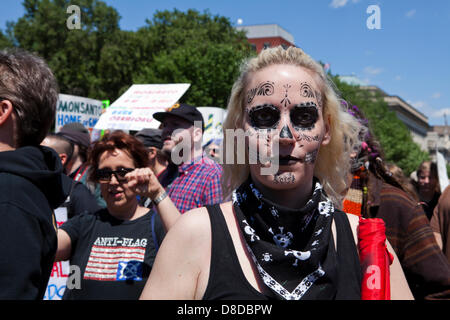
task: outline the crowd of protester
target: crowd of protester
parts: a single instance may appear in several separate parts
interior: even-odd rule
[[[342,102],[320,65],[300,49],[279,47],[264,50],[256,57],[246,61],[231,91],[223,129],[247,131],[244,150],[224,137],[203,143],[204,119],[197,107],[182,102],[152,116],[161,123],[159,128],[145,128],[139,131],[109,131],[93,142],[88,130],[80,123],[68,123],[56,133],[51,132],[59,90],[52,72],[43,59],[26,51],[16,49],[0,51],[0,247],[0,299],[43,299],[54,261],[67,261],[80,268],[80,286],[65,288],[63,299],[93,300],[99,299],[360,299],[367,296],[363,282],[365,270],[362,262],[362,235],[357,232],[364,221],[381,221],[387,268],[382,269],[388,280],[385,294],[377,299],[450,299],[450,186],[440,191],[436,164],[427,160],[417,168],[416,179],[407,178],[400,168],[385,160],[383,150],[372,134],[367,120],[359,108]],[[248,162],[253,152],[259,156],[263,149],[271,152],[276,142],[278,149],[277,170],[268,174],[261,174],[269,165],[263,161]],[[67,222],[57,226],[54,211],[63,207],[67,209]],[[245,153],[246,163],[222,163],[221,159],[230,154],[235,158]]]

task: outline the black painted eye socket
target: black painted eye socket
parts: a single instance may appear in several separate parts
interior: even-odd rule
[[[276,127],[280,119],[280,110],[272,105],[262,105],[264,106],[259,106],[252,108],[249,112],[249,116],[252,126],[261,129],[267,129]]]
[[[318,118],[318,112],[316,107],[308,106],[295,106],[295,107],[291,109],[290,114],[291,121],[294,126],[299,127],[309,127],[313,126],[316,122]]]

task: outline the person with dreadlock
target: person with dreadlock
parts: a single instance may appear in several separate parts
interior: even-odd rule
[[[410,191],[392,173],[384,160],[384,156],[380,144],[371,133],[369,123],[364,114],[357,106],[348,107],[348,113],[355,117],[364,126],[360,133],[363,138],[359,152],[351,154],[351,185],[343,202],[343,211],[365,218],[381,218],[386,224],[386,237],[394,249],[399,259],[410,287],[415,299],[450,299],[450,265],[440,249],[435,239],[427,217],[417,199],[417,195]]]

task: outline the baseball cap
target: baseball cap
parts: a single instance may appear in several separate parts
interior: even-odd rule
[[[164,112],[157,112],[153,114],[153,118],[161,122],[163,122],[166,116],[169,115],[176,116],[185,120],[193,124],[196,121],[202,121],[202,130],[204,130],[204,120],[202,115],[196,107],[186,104],[177,103]]]
[[[62,136],[67,139],[73,143],[84,146],[87,148],[90,146],[91,141],[89,132],[81,123],[73,122],[74,123],[69,123],[65,124],[57,134],[58,135]]]
[[[139,140],[147,147],[155,147],[158,149],[162,149],[163,145],[163,142],[161,137],[162,131],[163,130],[150,128],[148,129],[143,129],[139,131],[135,134],[135,137]]]

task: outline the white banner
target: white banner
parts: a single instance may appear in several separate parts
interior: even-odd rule
[[[77,122],[83,124],[91,133],[102,113],[102,101],[83,97],[64,94],[59,94],[59,99],[57,103],[55,128],[55,132],[59,132],[62,126],[68,123]]]
[[[449,184],[449,180],[448,178],[446,165],[446,161],[444,157],[440,152],[436,150],[436,158],[438,175],[440,187],[442,193]]]
[[[155,112],[164,111],[176,103],[187,90],[191,84],[135,84],[130,87],[122,96],[109,106],[95,126],[95,129],[101,129],[140,130],[144,128],[159,128],[160,122],[152,118]]]

